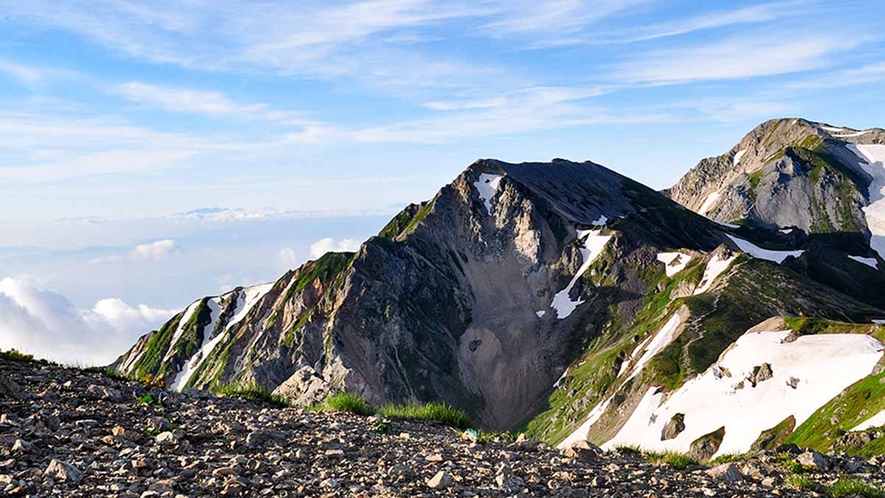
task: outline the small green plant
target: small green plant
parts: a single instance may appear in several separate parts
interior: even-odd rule
[[[476,442],[480,444],[500,443],[512,441],[516,439],[512,433],[508,432],[493,432],[479,431],[476,438]]]
[[[389,433],[392,429],[392,425],[390,421],[386,419],[380,419],[373,421],[371,426],[373,430],[380,433],[385,434]]]
[[[370,416],[374,414],[374,410],[372,410],[361,396],[351,393],[339,392],[327,398],[323,403],[309,407],[311,411],[315,411],[345,413],[350,413],[362,416]]]
[[[818,485],[811,479],[808,476],[792,473],[786,476],[785,481],[787,485],[793,488],[801,490],[814,490],[818,488]]]
[[[435,422],[462,430],[469,428],[471,424],[470,418],[462,411],[442,403],[433,402],[425,404],[389,405],[382,407],[379,411],[380,415],[390,418],[399,419],[428,421]]]
[[[615,450],[623,454],[638,455],[642,455],[641,447],[634,445],[622,445],[620,446],[616,446]]]
[[[874,498],[881,498],[885,497],[885,491],[869,484],[859,479],[850,479],[844,478],[839,480],[827,489],[827,495],[834,498],[851,497]]]
[[[102,375],[113,380],[122,381],[126,381],[130,379],[117,370],[111,367],[89,367],[83,369],[83,371]]]
[[[722,464],[742,461],[747,459],[750,455],[743,453],[731,453],[727,454],[721,455],[709,461],[709,464],[714,466]]]
[[[268,390],[254,383],[247,385],[238,385],[234,384],[221,387],[216,392],[221,395],[236,397],[253,401],[267,403],[279,408],[285,408],[291,406],[282,396],[275,394]]]
[[[677,452],[666,452],[662,453],[652,452],[643,454],[649,463],[659,463],[667,465],[678,470],[684,470],[690,467],[699,465],[699,462],[695,459],[685,454]]]
[[[162,399],[160,396],[156,396],[152,393],[148,393],[141,396],[136,397],[136,399],[139,403],[148,405],[149,406],[162,406]]]

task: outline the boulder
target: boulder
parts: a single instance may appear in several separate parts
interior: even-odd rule
[[[808,450],[796,457],[796,461],[803,466],[809,468],[814,468],[818,470],[827,470],[830,466],[830,461],[826,456],[818,452],[812,450]]]
[[[28,397],[20,385],[5,375],[0,374],[0,396],[5,396],[17,400],[22,400]]]
[[[752,387],[756,387],[760,383],[770,379],[773,377],[773,373],[771,365],[768,363],[763,363],[762,365],[754,367],[748,379]]]
[[[734,463],[726,463],[714,467],[707,470],[706,473],[710,476],[728,483],[735,483],[743,481],[743,475]]]
[[[44,476],[52,478],[58,481],[77,483],[81,481],[82,477],[82,473],[72,465],[64,461],[54,459],[53,458],[44,472]]]
[[[684,421],[684,414],[680,413],[676,413],[664,427],[662,431],[661,438],[662,441],[670,440],[675,438],[686,429]]]
[[[691,443],[689,452],[692,457],[702,461],[706,461],[710,459],[717,453],[726,433],[725,427],[718,428],[718,430],[700,437]]]
[[[447,488],[453,484],[453,478],[451,474],[445,471],[439,471],[435,476],[426,481],[427,486],[433,489],[443,489]]]
[[[563,451],[563,455],[568,458],[588,463],[596,460],[602,454],[603,450],[597,446],[590,443],[585,440],[581,440],[576,442]]]

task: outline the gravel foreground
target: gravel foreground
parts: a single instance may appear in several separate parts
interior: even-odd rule
[[[466,439],[456,430],[439,425],[395,420],[388,423],[373,417],[308,412],[229,397],[217,397],[203,393],[167,394],[160,407],[136,400],[150,390],[143,385],[70,368],[0,360],[0,496],[128,497],[295,496],[438,496],[689,497],[848,496],[824,488],[843,478],[879,486],[885,481],[882,462],[808,452],[762,452],[741,461],[711,467],[696,465],[680,471],[666,464],[649,463],[643,456],[630,452],[603,452],[588,444],[563,452],[529,441],[480,444]],[[854,496],[879,496],[857,492]]]

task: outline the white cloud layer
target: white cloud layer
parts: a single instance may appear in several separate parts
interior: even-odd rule
[[[358,250],[360,246],[359,242],[353,239],[344,239],[336,240],[332,238],[323,238],[310,246],[310,251],[311,257],[315,259],[320,257],[329,252],[352,252]]]
[[[175,241],[170,239],[165,239],[146,244],[137,245],[132,251],[130,255],[133,260],[161,260],[172,254],[176,247]]]
[[[71,301],[61,294],[40,288],[20,279],[5,278],[0,281],[0,349],[15,349],[55,361],[85,365],[101,365],[110,363],[132,345],[139,336],[157,327],[178,311],[151,308],[145,305],[134,307],[116,298],[99,300],[91,310],[78,309]]]
[[[117,255],[95,258],[89,261],[92,264],[118,263],[125,261],[161,261],[174,254],[178,247],[175,241],[171,239],[165,239],[149,243],[136,245],[126,256]]]
[[[287,247],[280,249],[277,256],[278,266],[282,269],[286,270],[295,268],[301,263],[296,253],[292,248]]]

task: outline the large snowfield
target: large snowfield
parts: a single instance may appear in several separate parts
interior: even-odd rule
[[[863,209],[867,219],[867,223],[872,234],[870,245],[881,257],[885,258],[885,145],[879,144],[873,145],[851,144],[847,147],[863,160],[859,165],[874,179],[869,187],[869,205]]]
[[[668,396],[656,387],[649,389],[625,425],[605,447],[609,448],[621,445],[637,445],[647,450],[688,452],[693,441],[724,426],[725,436],[717,455],[746,452],[762,432],[773,427],[791,415],[795,417],[798,426],[824,404],[855,382],[870,374],[882,355],[883,344],[871,336],[842,334],[806,336],[800,337],[791,342],[785,341],[791,333],[787,331],[746,333],[722,356],[721,361]],[[662,441],[662,430],[676,413],[684,414],[685,430],[672,440]],[[760,367],[767,362],[774,376],[753,386],[747,379],[755,367]]]

